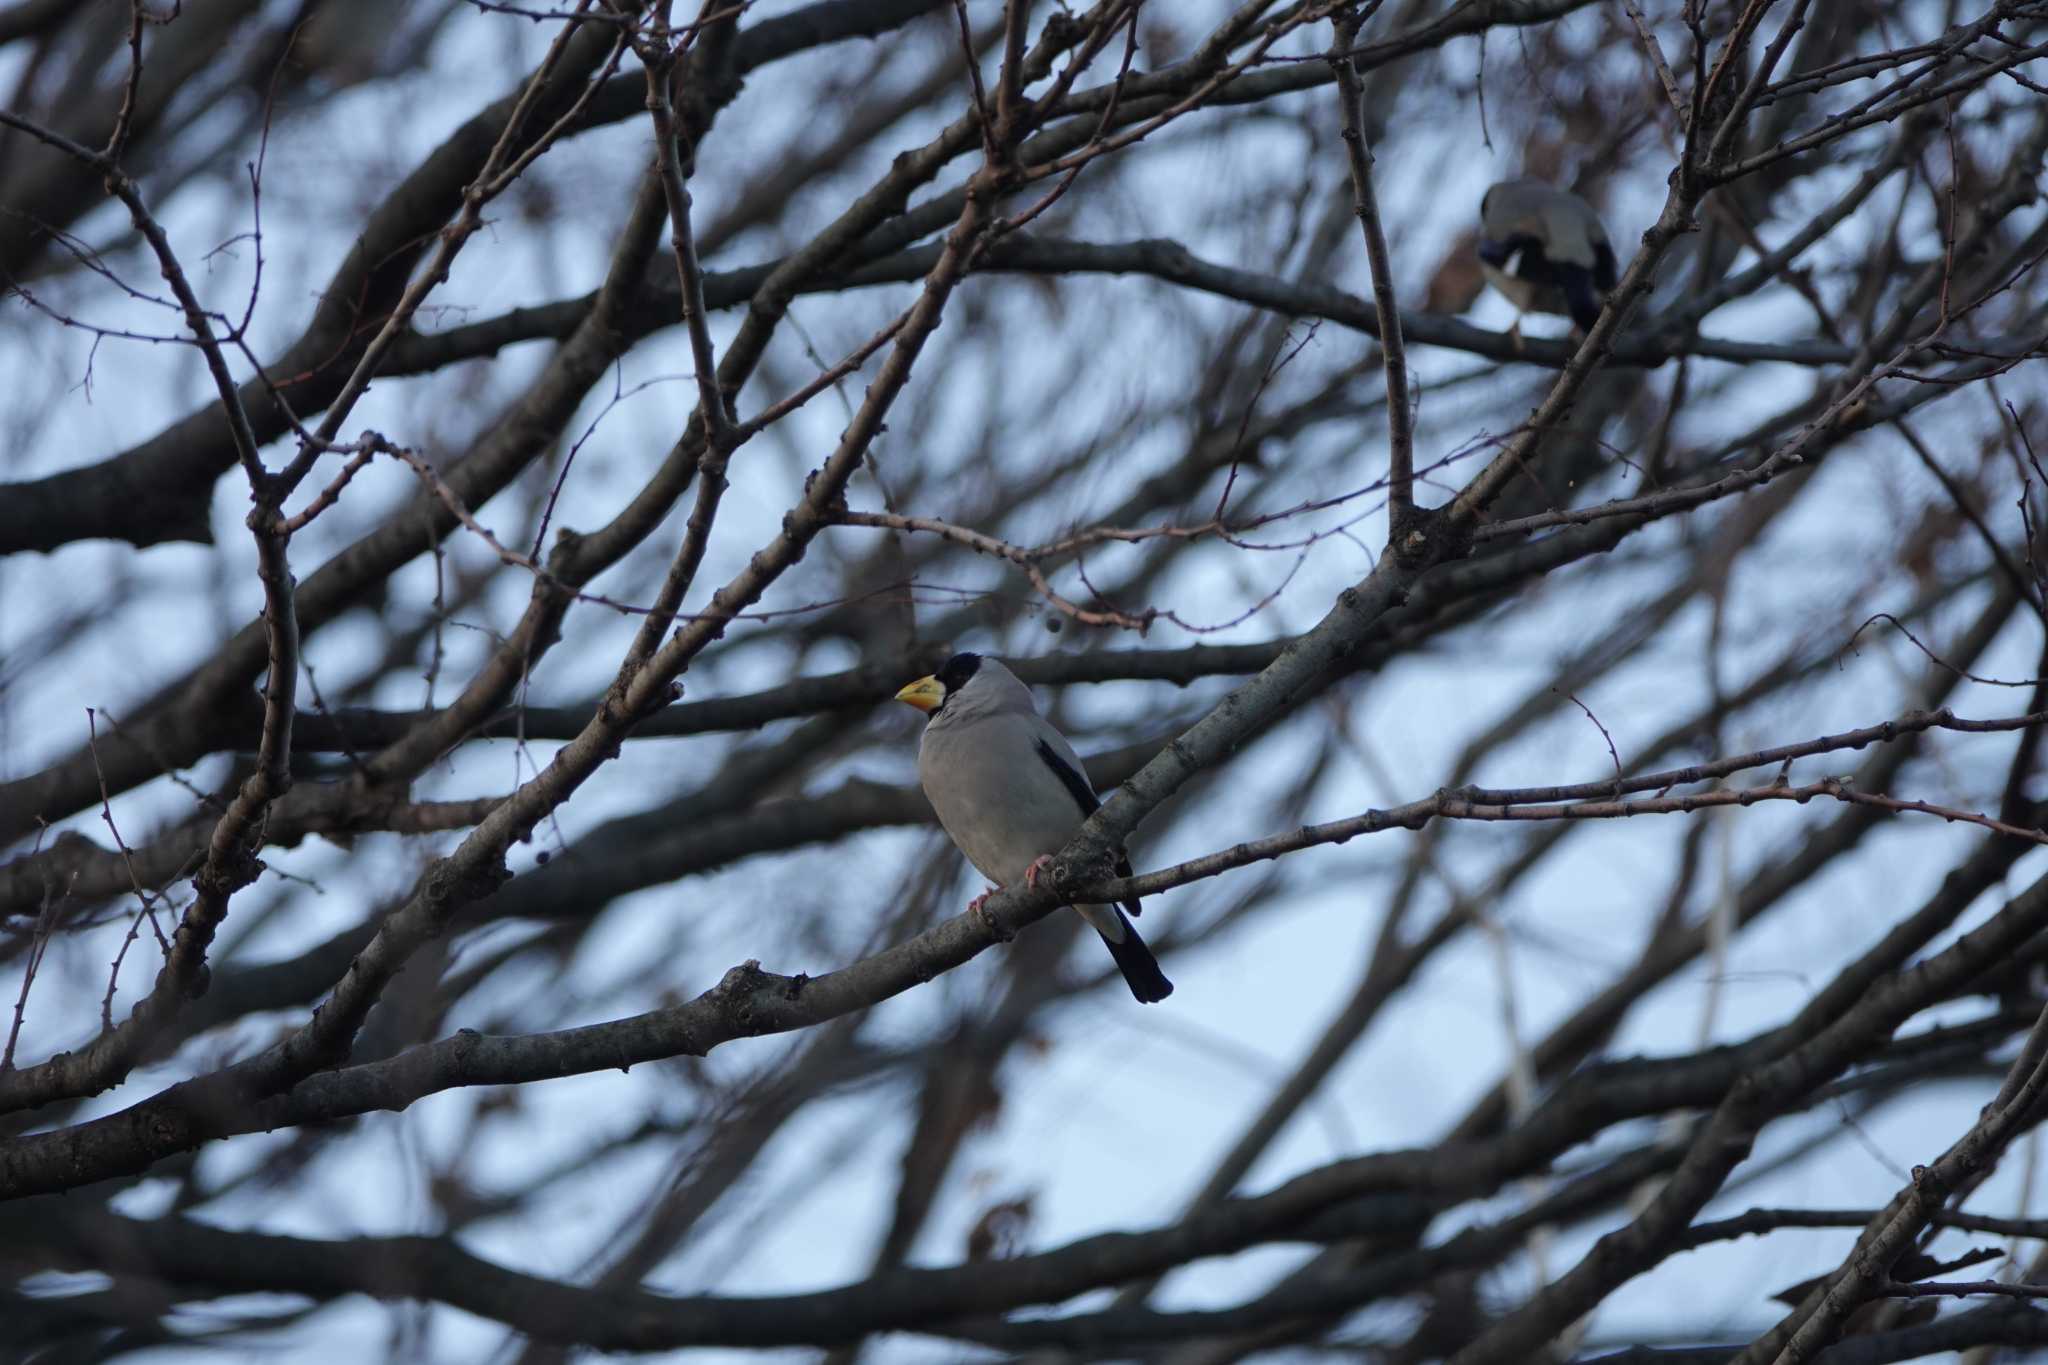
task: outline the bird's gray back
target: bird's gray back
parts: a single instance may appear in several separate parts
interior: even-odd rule
[[[1543,243],[1545,255],[1551,260],[1593,268],[1600,246],[1606,242],[1605,232],[1591,206],[1578,196],[1533,179],[1502,183],[1490,190],[1482,206],[1483,227],[1488,238],[1504,241],[1520,233],[1533,236]]]

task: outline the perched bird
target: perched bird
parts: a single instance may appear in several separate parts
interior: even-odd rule
[[[1027,686],[998,661],[960,652],[935,673],[904,686],[895,697],[929,715],[920,743],[918,766],[921,785],[954,844],[981,873],[1003,888],[1021,879],[1029,886],[1100,804],[1070,743],[1037,711]],[[1146,1003],[1162,1001],[1174,988],[1123,909],[1137,916],[1140,902],[1134,897],[1122,905],[1080,905],[1075,907],[1103,938],[1136,999]],[[1132,875],[1128,857],[1120,857],[1115,869],[1118,876]],[[969,906],[979,910],[993,887]]]
[[[1579,196],[1532,178],[1494,184],[1482,198],[1478,253],[1486,279],[1521,311],[1571,315],[1578,328],[1589,331],[1597,320],[1605,294],[1614,288],[1617,278],[1616,257],[1594,209]]]

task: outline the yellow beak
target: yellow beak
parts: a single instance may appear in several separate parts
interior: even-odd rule
[[[928,714],[938,709],[945,699],[945,686],[934,676],[928,675],[912,682],[895,693],[895,699]]]

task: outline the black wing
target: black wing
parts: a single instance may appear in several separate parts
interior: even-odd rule
[[[1552,272],[1540,239],[1530,234],[1517,232],[1503,239],[1488,239],[1480,242],[1477,253],[1483,261],[1514,276],[1540,283],[1547,283]]]
[[[1035,741],[1035,748],[1042,761],[1058,776],[1074,798],[1084,819],[1099,809],[1100,802],[1086,778],[1045,740],[1041,738]],[[1130,877],[1134,872],[1125,854],[1119,857],[1114,870],[1118,877]],[[1122,903],[1124,909],[1134,916],[1141,914],[1140,904],[1136,896]]]
[[[1610,244],[1603,237],[1595,242],[1595,260],[1593,270],[1593,284],[1603,293],[1613,290],[1616,286],[1618,277],[1616,256]]]
[[[1045,740],[1040,738],[1035,741],[1036,752],[1067,788],[1076,801],[1084,820],[1099,808],[1100,802],[1086,778]]]

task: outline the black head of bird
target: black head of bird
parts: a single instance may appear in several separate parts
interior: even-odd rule
[[[1597,319],[1606,294],[1614,288],[1617,278],[1616,257],[1598,215],[1584,199],[1539,180],[1525,178],[1495,184],[1482,199],[1478,253],[1487,281],[1522,311],[1569,315],[1581,330],[1590,330]]]

